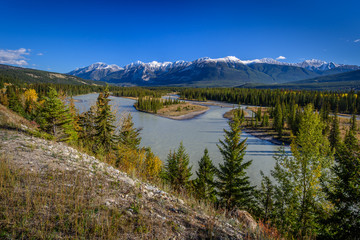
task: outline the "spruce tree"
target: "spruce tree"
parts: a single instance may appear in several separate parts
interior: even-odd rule
[[[214,180],[215,168],[208,154],[208,150],[206,149],[205,148],[203,157],[201,159],[198,164],[199,164],[199,168],[196,172],[197,177],[194,182],[195,187],[195,191],[198,198],[208,200],[215,203],[216,197],[215,193],[216,194],[214,186]]]
[[[335,112],[333,117],[332,119],[330,131],[329,136],[329,138],[331,149],[335,149],[340,143],[341,139],[340,136],[339,121],[337,116],[337,112]]]
[[[23,107],[20,102],[19,97],[19,93],[15,86],[8,86],[6,92],[8,100],[8,108],[21,115],[22,116],[26,115],[25,114],[25,111]]]
[[[272,216],[272,214],[274,206],[274,186],[271,181],[269,176],[265,176],[263,172],[261,171],[260,170],[260,174],[262,177],[260,188],[255,191],[255,196],[257,205],[256,208],[257,216],[265,222],[267,222]]]
[[[134,123],[133,123],[131,114],[129,113],[123,120],[119,133],[118,140],[119,138],[119,143],[123,146],[133,149],[138,149],[141,142],[141,137],[139,136],[140,134],[141,129],[137,129],[134,127]]]
[[[357,119],[356,114],[352,114],[352,116],[350,120],[350,126],[351,132],[352,130],[355,134],[357,130]]]
[[[109,104],[110,100],[109,95],[108,85],[104,92],[99,94],[96,105],[97,105],[97,113],[95,119],[95,128],[96,132],[95,136],[96,146],[96,151],[103,151],[108,152],[114,148],[115,142],[115,133],[114,135],[115,126],[113,125],[115,121],[115,116],[111,110],[111,106]]]
[[[283,120],[283,113],[282,108],[280,104],[281,103],[277,103],[274,110],[274,123],[273,123],[275,131],[277,131],[279,136],[281,137],[283,132],[283,127],[284,123]]]
[[[75,130],[74,131],[73,121],[70,114],[69,110],[64,104],[58,97],[58,94],[56,90],[52,88],[50,88],[47,94],[47,97],[44,98],[44,103],[41,109],[37,118],[39,124],[41,129],[48,133],[52,134],[56,140],[61,141],[77,141],[77,134]]]
[[[230,130],[224,129],[225,135],[224,134],[225,139],[219,141],[220,143],[218,147],[223,157],[224,163],[219,165],[219,167],[216,171],[217,180],[215,181],[215,185],[217,188],[217,193],[220,202],[226,209],[231,210],[235,207],[238,207],[247,209],[251,207],[253,202],[253,191],[254,187],[250,185],[249,177],[247,175],[246,171],[253,161],[244,161],[244,157],[246,148],[246,139],[241,141],[240,137],[241,131],[240,121],[238,115],[234,115],[233,121],[229,121]]]
[[[360,148],[358,140],[355,136],[354,132],[350,129],[345,136],[345,141],[337,149],[335,157],[336,164],[333,166],[332,171],[334,175],[335,175],[330,184],[324,189],[327,195],[327,199],[334,205],[334,211],[330,218],[326,220],[326,227],[329,229],[323,237],[327,239],[360,239],[360,213],[359,209],[360,205]]]
[[[180,191],[189,189],[190,185],[190,178],[192,174],[191,171],[192,167],[189,167],[189,157],[185,150],[182,141],[177,151],[171,151],[168,155],[167,160],[164,171],[165,178],[175,191]]]
[[[79,135],[80,138],[84,143],[86,145],[93,143],[96,132],[95,125],[96,112],[96,108],[95,106],[91,106],[89,110],[86,112],[82,113],[79,117],[80,134]]]

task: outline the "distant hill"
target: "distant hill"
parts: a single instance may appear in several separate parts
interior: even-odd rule
[[[199,87],[230,87],[248,84],[269,84],[290,82],[312,78],[325,75],[351,71],[360,69],[360,66],[338,64],[314,59],[305,61],[298,63],[290,63],[282,62],[269,58],[250,60],[241,60],[232,56],[214,59],[208,58],[200,58],[193,61],[157,62],[156,61],[145,63],[139,61],[120,67],[114,64],[110,65],[103,63],[95,63],[86,67],[76,69],[68,74],[94,80],[99,80],[123,86],[176,86]]]
[[[326,90],[360,90],[360,70],[353,71],[344,73],[318,77],[310,79],[297,81],[289,83],[279,84],[266,84],[268,85],[251,84],[243,85],[242,87],[269,88],[276,88],[299,89],[303,89]]]
[[[18,67],[0,64],[0,81],[7,82],[30,83],[53,83],[62,84],[85,85],[104,85],[105,83],[97,81],[90,80],[86,80],[79,77],[73,76],[70,75],[44,71]]]

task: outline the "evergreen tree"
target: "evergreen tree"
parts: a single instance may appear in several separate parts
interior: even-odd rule
[[[212,202],[215,202],[216,198],[214,185],[214,181],[215,167],[214,167],[210,158],[208,154],[208,150],[206,149],[205,148],[203,157],[201,159],[198,164],[199,164],[199,168],[196,172],[197,177],[194,183],[195,187],[195,192],[199,199],[204,199],[208,200]]]
[[[175,191],[180,191],[189,189],[190,185],[190,178],[192,174],[191,171],[192,167],[189,167],[189,157],[185,150],[182,141],[177,151],[170,151],[167,158],[167,163],[165,164],[164,175],[165,178]]]
[[[77,134],[75,130],[74,131],[73,121],[70,115],[69,110],[64,104],[58,97],[58,93],[54,88],[50,88],[46,98],[44,98],[44,103],[39,113],[38,118],[38,123],[40,124],[40,128],[48,133],[52,134],[57,140],[62,141],[77,141]]]
[[[264,127],[268,127],[269,125],[269,116],[267,112],[265,112],[263,116],[262,125]]]
[[[239,117],[238,115],[234,115],[233,121],[229,121],[230,130],[224,129],[225,135],[224,134],[225,139],[219,141],[220,145],[218,147],[223,157],[224,163],[219,165],[219,167],[216,171],[217,181],[216,179],[215,185],[217,188],[220,203],[229,210],[233,209],[234,207],[249,208],[252,206],[253,200],[252,194],[254,187],[250,186],[249,177],[247,176],[246,169],[251,165],[252,161],[245,162],[244,158],[246,147],[246,139],[240,140],[241,129]]]
[[[332,165],[332,160],[330,148],[328,140],[322,136],[324,126],[320,119],[319,113],[314,113],[313,105],[307,105],[304,109],[303,117],[300,123],[298,136],[293,140],[291,146],[292,156],[283,153],[276,156],[276,166],[272,174],[277,183],[275,188],[276,210],[278,219],[274,220],[279,228],[296,238],[305,238],[312,237],[318,234],[319,230],[317,219],[325,213],[328,203],[325,199],[324,193],[321,190],[320,180],[327,182],[329,175],[329,170]]]
[[[335,157],[336,164],[333,166],[332,171],[335,175],[330,184],[324,189],[327,195],[327,199],[334,205],[334,211],[331,217],[326,220],[326,226],[329,230],[323,237],[326,239],[360,239],[360,213],[359,209],[360,205],[360,148],[359,143],[353,131],[351,130],[346,133],[345,141],[337,149]]]
[[[82,113],[79,117],[79,125],[81,130],[79,136],[80,138],[84,143],[86,145],[90,144],[94,142],[94,138],[96,133],[95,125],[96,111],[97,113],[96,108],[95,106],[91,106],[89,110],[86,112]]]
[[[70,115],[73,120],[74,131],[75,130],[77,132],[81,132],[81,127],[79,123],[80,119],[79,113],[75,106],[74,99],[71,97],[69,101],[69,111]]]
[[[15,86],[8,86],[6,92],[6,93],[8,100],[8,108],[19,114],[23,116],[25,115],[25,111],[20,102],[19,97],[19,93]]]
[[[337,112],[335,112],[333,117],[332,119],[330,131],[329,136],[329,138],[331,149],[335,149],[340,143],[341,140],[340,137],[339,121],[337,116]]]
[[[137,129],[134,127],[134,123],[133,123],[131,114],[129,113],[124,119],[121,126],[119,133],[118,139],[120,144],[129,148],[134,149],[138,149],[141,142],[141,137],[139,136],[140,134],[141,129]]]
[[[281,105],[279,104],[280,103],[276,104],[274,111],[274,126],[275,132],[276,130],[281,138],[282,135],[284,122],[283,121],[283,114]]]
[[[356,114],[353,114],[350,120],[350,128],[352,132],[353,130],[354,134],[357,130],[357,119]]]
[[[95,119],[95,128],[96,132],[95,135],[96,147],[96,151],[103,151],[108,152],[114,148],[115,138],[114,129],[115,131],[115,126],[113,125],[115,121],[115,116],[111,110],[111,106],[109,104],[109,90],[107,86],[103,93],[100,93],[97,99],[97,113]]]
[[[265,222],[267,222],[272,216],[272,215],[274,204],[273,195],[274,197],[274,187],[268,175],[266,177],[262,171],[259,172],[262,177],[260,188],[255,191],[255,196],[257,204],[256,208],[257,216]]]

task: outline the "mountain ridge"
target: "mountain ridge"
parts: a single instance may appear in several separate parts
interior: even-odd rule
[[[249,83],[282,83],[308,79],[321,76],[351,71],[360,69],[360,67],[355,65],[346,65],[314,59],[308,60],[298,63],[293,63],[281,62],[271,58],[267,58],[250,60],[241,60],[233,56],[226,56],[228,57],[214,59],[206,57],[200,58],[193,61],[160,62],[154,61],[146,63],[137,61],[121,67],[114,64],[110,65],[101,62],[93,64],[87,67],[79,68],[68,73],[68,74],[91,80],[99,80],[115,84],[126,86],[163,86],[167,85],[190,86],[234,86]]]

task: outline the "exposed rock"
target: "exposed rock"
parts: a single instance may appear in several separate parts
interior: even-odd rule
[[[255,231],[257,227],[257,223],[253,218],[247,211],[236,209],[230,214],[233,215],[239,222],[243,223],[246,228],[252,230],[250,231]]]

